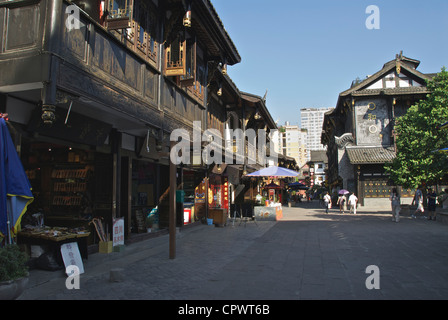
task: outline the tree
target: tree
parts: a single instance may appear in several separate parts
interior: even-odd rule
[[[448,121],[448,73],[444,67],[442,71],[436,75],[433,79],[427,82],[427,87],[430,92],[427,96],[427,100],[421,100],[416,104],[410,107],[406,114],[396,120],[395,126],[397,155],[393,162],[385,166],[386,171],[391,174],[391,179],[398,185],[408,188],[412,188],[425,183],[430,185],[435,184],[447,173],[448,169],[447,155],[436,150],[448,148],[448,132],[445,130],[440,130],[439,125]]]

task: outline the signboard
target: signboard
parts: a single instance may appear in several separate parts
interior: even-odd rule
[[[114,248],[115,246],[124,245],[124,220],[123,218],[113,219],[113,244]]]
[[[76,266],[79,270],[79,274],[83,274],[84,273],[84,269],[82,260],[78,246],[77,242],[71,242],[73,243],[69,243],[63,244],[61,246],[61,253],[66,269],[66,271],[69,266]]]

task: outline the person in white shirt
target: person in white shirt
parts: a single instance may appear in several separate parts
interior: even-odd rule
[[[331,209],[331,198],[328,192],[327,191],[323,199],[325,203],[326,207],[326,212],[328,215],[329,209],[330,207]]]
[[[354,193],[352,193],[349,198],[348,201],[348,203],[350,207],[350,214],[353,211],[354,214],[356,214],[356,210],[357,204],[358,199]]]
[[[417,190],[416,190],[414,198],[411,205],[412,205],[415,203],[417,206],[417,208],[412,216],[412,218],[416,219],[416,216],[418,212],[420,212],[422,217],[424,217],[423,197],[423,193],[421,189],[422,187],[423,186],[418,186]]]

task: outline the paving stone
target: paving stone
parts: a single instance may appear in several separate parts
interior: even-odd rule
[[[40,270],[31,270],[29,288],[19,299],[68,300],[154,300],[183,300],[188,299],[211,300],[245,300],[350,299],[448,299],[448,275],[445,270],[448,263],[448,226],[435,221],[415,220],[404,217],[397,223],[392,223],[388,212],[363,213],[361,209],[357,215],[339,215],[335,211],[326,215],[316,202],[302,203],[300,207],[284,208],[284,218],[280,221],[260,221],[239,225],[238,221],[223,228],[212,228],[202,225],[183,230],[177,235],[176,258],[169,260],[168,235],[128,245],[125,250],[107,255],[93,254],[84,263],[85,274],[81,275],[81,288],[77,290],[66,290],[64,272],[44,272]],[[366,269],[368,265],[378,265],[380,272],[380,289],[367,290],[365,283],[367,278]],[[121,282],[109,282],[110,269],[118,269],[125,280]]]

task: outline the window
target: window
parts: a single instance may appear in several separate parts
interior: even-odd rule
[[[106,20],[108,29],[121,29],[129,27],[130,20],[132,17],[133,0],[109,0],[107,7],[108,15]]]
[[[115,8],[112,15],[110,12],[107,18],[107,28],[111,30],[126,46],[147,61],[152,63],[152,65],[157,66],[158,49],[158,45],[153,36],[151,35],[156,33],[157,20],[156,15],[156,8],[152,5],[142,0],[110,0],[108,4],[108,8]],[[131,6],[127,9],[119,9],[126,6]],[[130,18],[126,17],[129,12]]]
[[[178,36],[166,47],[165,54],[165,74],[168,76],[186,76],[186,41],[179,36]]]

